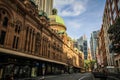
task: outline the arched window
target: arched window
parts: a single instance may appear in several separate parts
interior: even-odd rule
[[[17,21],[16,24],[15,29],[15,33],[18,33],[19,34],[21,30],[22,25],[21,21]]]
[[[10,16],[7,11],[8,10],[6,10],[2,8],[0,8],[0,45],[4,45],[4,43],[6,39],[4,38],[6,38],[7,30],[7,28]],[[4,29],[5,27],[6,29]]]
[[[6,28],[8,26],[9,18],[10,17],[8,13],[5,9],[1,8],[0,9],[0,19],[2,26]]]

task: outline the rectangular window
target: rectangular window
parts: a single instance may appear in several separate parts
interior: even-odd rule
[[[110,4],[109,2],[108,7],[109,13],[111,9],[110,8]]]
[[[4,44],[6,33],[5,31],[1,31],[0,40],[0,44],[3,45],[4,45]]]
[[[118,9],[120,12],[120,0],[118,0]]]
[[[116,11],[114,11],[113,16],[113,20],[115,20],[116,16]]]
[[[113,0],[112,6],[112,10],[113,12],[115,5],[114,7],[114,2]]]
[[[16,36],[14,36],[13,43],[12,47],[15,48],[16,38]]]
[[[112,26],[112,18],[110,21],[110,22]]]
[[[18,48],[18,45],[19,37],[14,36],[13,43],[12,47],[16,49]]]
[[[18,46],[19,37],[17,37],[16,42],[16,48],[17,50]]]

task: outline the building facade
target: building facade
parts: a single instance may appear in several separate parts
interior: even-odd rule
[[[103,25],[99,33],[98,44],[98,55],[100,56],[99,61],[101,61],[97,64],[100,65],[100,67],[108,66],[107,65],[107,58],[105,45],[104,38],[104,34]]]
[[[114,60],[115,57],[113,52],[110,52],[109,47],[111,43],[110,38],[109,40],[109,36],[107,32],[110,26],[110,25],[114,24],[115,20],[120,16],[120,0],[106,0],[105,9],[104,8],[103,19],[103,25],[104,35],[104,39],[106,51],[107,61],[107,65],[110,66],[115,65]]]
[[[98,40],[96,39],[98,39],[98,35],[99,31],[94,31],[91,33],[90,44],[91,51],[92,57],[92,59],[96,60],[96,49],[98,45],[96,44],[98,44]]]
[[[81,68],[79,67],[80,65],[80,60],[82,63],[82,61],[81,57],[78,56],[81,56],[78,51],[74,50],[74,46],[73,41],[67,34],[66,32],[67,28],[66,27],[63,19],[61,18],[63,17],[58,16],[57,13],[57,9],[53,9],[52,13],[53,14],[49,16],[50,20],[50,24],[49,28],[55,33],[58,34],[58,35],[64,43],[62,47],[63,47],[63,52],[66,53],[67,57],[68,68],[70,73],[75,71],[76,73],[77,69]]]
[[[84,54],[84,59],[87,59],[88,51],[88,46],[86,36],[85,35],[83,36],[78,39],[77,39],[79,50],[83,52]]]
[[[80,55],[73,49],[72,48],[72,42],[69,38],[65,38],[66,40],[70,45],[69,45],[63,41],[62,36],[61,37],[51,29],[49,28],[50,26],[48,17],[47,17],[43,14],[39,14],[37,9],[36,11],[37,6],[30,0],[0,0],[0,79],[8,80],[5,78],[9,76],[14,76],[15,79],[23,78],[34,77],[50,74],[57,74],[66,72],[70,72],[69,71],[71,67],[73,72],[77,72],[80,71],[80,66],[82,65],[78,64],[81,62],[81,55]],[[70,55],[70,58],[68,58],[68,55]],[[66,48],[65,50],[63,49]],[[69,66],[70,64],[70,68]]]

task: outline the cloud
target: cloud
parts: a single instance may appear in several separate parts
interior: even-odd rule
[[[69,21],[65,22],[69,25],[66,26],[69,26],[70,28],[70,26],[75,29],[81,28],[82,24],[81,24],[76,20],[72,21]]]
[[[82,27],[83,24],[78,21],[80,20],[74,20],[73,18],[73,21],[67,20],[66,22],[67,26],[66,24],[67,28],[67,32],[70,36],[70,37],[74,38],[78,38],[80,35],[80,31]]]
[[[75,1],[73,0],[54,0],[54,6],[56,7],[60,7],[61,5],[61,7],[66,5],[71,4]]]
[[[88,1],[89,0],[54,0],[54,7],[58,9],[60,17],[61,16],[66,17],[67,15],[67,17],[71,16],[74,17],[79,15],[86,11],[86,5]]]

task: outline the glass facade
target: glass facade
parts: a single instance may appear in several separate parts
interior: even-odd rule
[[[118,9],[120,12],[120,0],[118,0]]]
[[[113,0],[112,6],[112,10],[113,12],[115,5]]]
[[[114,11],[113,16],[113,20],[115,20],[116,16],[116,11]]]

